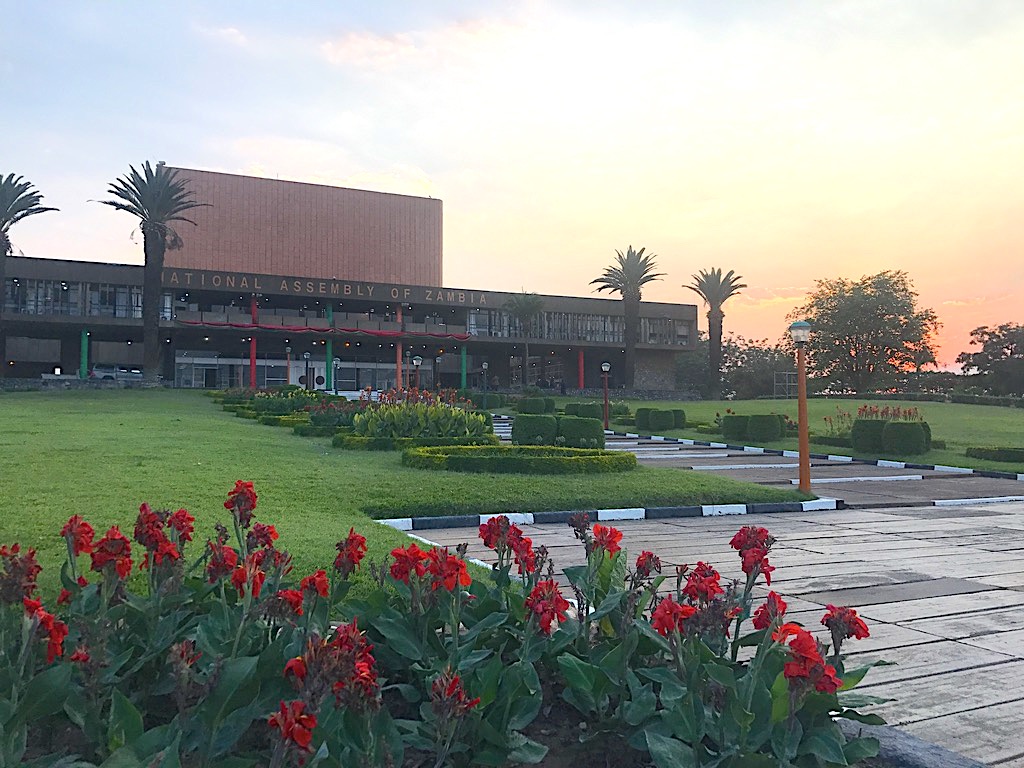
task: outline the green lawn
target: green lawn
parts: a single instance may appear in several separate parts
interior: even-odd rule
[[[887,404],[918,408],[924,418],[931,426],[934,438],[946,440],[947,448],[911,458],[885,455],[871,458],[902,459],[925,464],[939,464],[1024,473],[1024,465],[966,458],[965,449],[970,446],[1024,447],[1024,409],[991,406],[925,402],[887,401],[828,400],[814,398],[807,403],[811,433],[827,434],[825,416],[835,416],[837,407],[855,415],[858,407],[864,403],[883,407]],[[727,407],[739,414],[772,413],[786,414],[796,421],[798,403],[794,400],[757,400],[751,401],[638,402],[630,400],[630,408],[635,411],[636,406],[668,408],[682,408],[686,411],[688,423],[714,423],[716,413],[725,414]],[[665,435],[705,440],[719,440],[720,436],[710,436],[689,429],[668,431]],[[796,437],[788,440],[767,444],[763,447],[796,450]],[[850,449],[826,446],[814,446],[812,436],[812,451],[850,454]],[[612,423],[612,429],[636,432],[636,427]],[[575,398],[558,398],[560,404]]]
[[[400,466],[398,454],[335,450],[323,439],[299,438],[286,430],[235,417],[196,392],[123,390],[74,393],[19,393],[0,396],[0,540],[38,548],[45,571],[43,582],[52,586],[64,551],[58,530],[71,514],[84,515],[100,533],[115,522],[130,532],[139,504],[188,509],[197,517],[197,538],[206,538],[216,521],[228,521],[221,503],[236,479],[253,480],[260,496],[257,518],[276,525],[301,574],[331,564],[335,543],[353,526],[370,538],[370,556],[380,559],[388,550],[407,541],[404,535],[371,522],[367,516],[400,517],[416,515],[804,499],[794,492],[756,486],[682,470],[643,468],[625,474],[574,476],[475,475],[412,469]]]

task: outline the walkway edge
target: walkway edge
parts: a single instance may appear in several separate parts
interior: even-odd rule
[[[859,736],[875,737],[879,740],[880,748],[878,759],[888,767],[895,768],[986,768],[985,764],[963,756],[891,726],[874,726],[862,724],[841,718],[838,722],[847,739]]]
[[[710,516],[804,512],[837,510],[844,507],[840,500],[829,498],[820,498],[811,501],[795,502],[709,505],[678,506],[552,511],[529,513],[496,513],[477,515],[463,515],[385,519],[379,519],[374,521],[401,531],[409,531],[482,526],[490,518],[504,514],[511,522],[521,525],[553,523],[567,523],[574,514],[585,514],[593,522],[606,522],[632,520],[647,520]]]

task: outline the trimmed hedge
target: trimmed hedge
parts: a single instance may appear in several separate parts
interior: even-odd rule
[[[972,447],[966,448],[966,456],[968,457],[999,462],[1016,463],[1024,463],[1024,448],[1004,447]]]
[[[650,431],[658,433],[673,429],[675,420],[672,410],[658,409],[651,409],[648,415],[648,424]]]
[[[543,397],[544,405],[544,413],[554,414],[556,408],[556,403],[555,398],[551,397]]]
[[[339,428],[332,426],[317,426],[309,424],[298,424],[293,427],[293,433],[299,436],[308,437],[331,437],[338,433]],[[340,428],[345,430],[345,434],[351,434],[350,428]]]
[[[599,419],[570,416],[560,416],[557,421],[558,434],[555,440],[564,439],[565,447],[580,448],[590,448],[603,449],[605,445],[605,437],[603,427],[603,421]]]
[[[964,404],[987,405],[1010,407],[1024,408],[1024,398],[1011,396],[971,395],[973,394],[951,394],[949,397],[950,402]]]
[[[676,429],[684,429],[686,426],[686,414],[684,409],[673,409],[672,412],[674,419],[673,427]]]
[[[926,452],[926,434],[921,422],[911,421],[889,421],[884,423],[882,434],[882,448],[887,453],[903,456],[921,454]]]
[[[540,474],[573,474],[619,472],[633,470],[637,465],[636,455],[627,452],[548,447],[544,446],[500,446],[494,447],[411,448],[403,452],[402,465],[421,469],[475,472]]]
[[[539,444],[544,445],[553,445],[558,433],[558,425],[556,417],[544,414],[519,413],[513,421],[512,436],[512,442],[516,444],[533,445]]]
[[[351,450],[386,451],[395,450],[404,450],[410,448],[435,446],[491,446],[499,443],[499,439],[493,434],[478,437],[418,438],[361,437],[346,433],[336,435],[332,441],[333,447]]]
[[[578,409],[584,403],[574,402],[567,402],[564,407],[564,411],[565,415],[572,416],[578,416]]]
[[[656,409],[648,407],[637,407],[635,413],[635,424],[638,430],[650,430],[649,417],[651,411]]]
[[[576,415],[583,418],[598,419],[603,421],[603,403],[580,403]]]
[[[749,416],[745,415],[727,414],[721,418],[721,431],[724,438],[728,440],[742,440],[746,438],[748,420]]]
[[[757,414],[748,416],[746,431],[746,439],[752,441],[766,442],[780,440],[783,434],[782,423],[776,414]]]
[[[546,407],[545,398],[536,398],[524,397],[519,400],[517,404],[517,411],[521,414],[544,414]]]
[[[850,434],[851,444],[854,450],[860,453],[875,454],[883,451],[882,434],[887,422],[877,419],[854,419]]]
[[[852,448],[852,443],[850,437],[836,436],[812,436],[810,442],[822,445],[837,447]]]

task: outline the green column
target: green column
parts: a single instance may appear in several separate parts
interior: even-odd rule
[[[460,372],[460,385],[463,390],[467,387],[467,351],[465,346],[461,347],[460,360],[461,367]]]
[[[333,340],[329,337],[326,341],[326,376],[325,374],[326,387],[328,390],[333,389]],[[326,317],[333,330],[333,306],[327,303],[326,308]]]
[[[80,333],[80,355],[79,378],[84,379],[88,378],[88,353],[89,335],[86,329],[82,329]]]

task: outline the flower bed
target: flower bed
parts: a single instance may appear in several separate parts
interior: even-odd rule
[[[619,472],[631,470],[637,466],[636,456],[631,453],[593,449],[581,449],[540,446],[491,446],[487,447],[436,447],[412,448],[405,451],[402,457],[403,465],[422,469],[476,472],[541,474],[569,474]]]
[[[364,437],[346,433],[336,435],[331,442],[334,447],[350,450],[361,450],[382,451],[403,450],[416,447],[433,446],[485,446],[496,445],[501,441],[494,433],[470,437],[432,437],[410,438],[382,437]]]
[[[171,765],[467,766],[538,763],[548,754],[542,722],[573,719],[592,753],[617,755],[618,764],[693,765],[851,765],[878,752],[876,739],[845,739],[834,718],[881,722],[853,708],[879,701],[850,691],[869,669],[846,669],[840,651],[844,640],[869,636],[868,628],[852,609],[830,606],[822,619],[832,642],[824,644],[786,616],[786,603],[772,591],[761,606],[754,606],[754,585],[771,582],[770,550],[775,541],[764,528],[744,527],[729,542],[739,555],[744,580],[726,583],[707,562],[665,573],[659,557],[648,551],[629,561],[618,531],[578,515],[571,523],[586,552],[586,564],[565,569],[576,603],[575,610],[556,584],[549,555],[505,517],[491,518],[478,532],[498,561],[485,579],[473,579],[461,552],[410,545],[392,550],[390,562],[369,565],[370,577],[382,587],[362,600],[349,596],[350,579],[365,557],[366,539],[353,530],[338,545],[332,569],[296,575],[274,527],[255,519],[258,498],[251,483],[237,482],[225,501],[231,529],[220,524],[198,553],[187,554],[196,533],[190,513],[141,507],[131,540],[115,526],[101,537],[77,514],[62,529],[68,553],[55,613],[35,598],[38,569],[33,549],[0,546],[0,642],[6,663],[0,671],[0,762],[5,765]],[[579,751],[559,757],[568,765]]]

